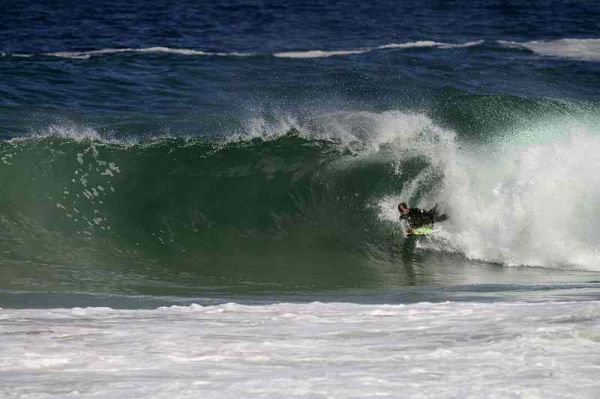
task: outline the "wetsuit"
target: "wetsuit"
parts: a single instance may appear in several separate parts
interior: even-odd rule
[[[401,215],[399,220],[406,220],[406,221],[411,229],[417,228],[423,226],[433,224],[434,220],[435,212],[435,208],[430,211],[426,211],[418,208],[409,208],[409,211],[407,215]]]

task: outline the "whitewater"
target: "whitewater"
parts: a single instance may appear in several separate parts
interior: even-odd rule
[[[152,310],[116,310],[108,308],[87,308],[28,310],[3,310],[0,314],[2,339],[1,390],[4,397],[136,397],[141,394],[157,398],[178,397],[234,398],[245,397],[275,398],[284,393],[296,397],[483,397],[594,398],[598,391],[600,301],[585,302],[495,303],[423,303],[408,305],[361,305],[346,303],[323,303],[255,305],[225,304],[213,306],[196,305],[163,307]]]

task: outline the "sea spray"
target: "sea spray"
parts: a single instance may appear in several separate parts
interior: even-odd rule
[[[532,265],[552,267],[569,266],[598,270],[598,263],[600,236],[600,178],[597,172],[600,167],[600,137],[582,130],[567,137],[549,143],[524,146],[506,146],[501,149],[481,149],[478,154],[473,153],[463,156],[458,165],[464,172],[452,182],[446,182],[446,196],[449,209],[455,218],[445,238],[468,257],[510,265]]]

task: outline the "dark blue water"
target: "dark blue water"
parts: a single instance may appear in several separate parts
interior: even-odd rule
[[[524,48],[511,48],[498,44],[499,40],[523,43],[541,40],[598,38],[600,7],[594,2],[562,1],[473,1],[469,2],[427,1],[379,1],[374,4],[357,1],[273,2],[252,1],[184,2],[103,1],[82,3],[25,1],[4,9],[0,17],[0,49],[5,55],[0,60],[0,135],[11,137],[45,129],[49,124],[72,122],[122,135],[174,134],[195,135],[229,134],[258,114],[283,113],[302,115],[342,109],[437,109],[440,100],[455,96],[497,94],[527,98],[547,97],[597,101],[600,82],[599,63],[571,57],[540,55]],[[312,50],[337,51],[373,48],[393,43],[412,43],[420,41],[456,44],[484,41],[471,47],[443,48],[381,49],[365,53],[318,58],[275,58],[273,53]],[[224,54],[220,55],[186,55],[153,51],[146,53],[102,53],[78,59],[44,55],[49,53],[93,51],[111,49],[146,49],[156,47]]]
[[[592,281],[600,266],[593,259],[600,239],[598,181],[594,177],[600,108],[600,3],[575,1],[288,1],[129,1],[28,1],[2,5],[0,16],[0,252],[2,290],[191,295],[230,289],[240,292],[369,289],[426,285]],[[432,248],[399,239],[397,225],[385,213],[401,197],[422,206],[440,203],[450,215],[452,236],[463,240],[457,249],[439,243]],[[520,203],[532,218],[510,215],[488,223],[499,231],[469,230],[473,220],[458,209],[461,202],[482,210],[494,207],[487,196],[493,192],[499,204]],[[550,215],[556,199],[575,205],[566,224]],[[512,171],[500,162],[513,156],[521,171]],[[521,148],[521,155],[504,154],[506,143]],[[564,173],[556,182],[544,172],[556,168]],[[490,167],[481,154],[497,154],[498,161]],[[537,269],[514,274],[513,266]],[[545,233],[564,230],[564,238]],[[483,179],[474,172],[490,170]],[[470,239],[487,236],[485,244]],[[588,157],[582,165],[569,161]],[[468,195],[457,190],[468,185]]]

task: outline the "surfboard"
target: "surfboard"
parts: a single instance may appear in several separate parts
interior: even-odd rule
[[[412,230],[412,233],[407,234],[410,236],[417,236],[428,235],[433,233],[433,227],[431,226],[422,226]]]

